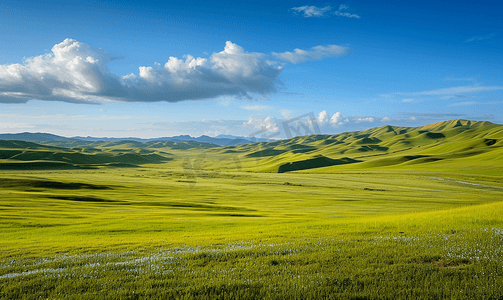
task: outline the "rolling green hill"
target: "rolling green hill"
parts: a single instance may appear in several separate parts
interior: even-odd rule
[[[164,162],[173,159],[164,153],[143,149],[111,149],[105,150],[93,148],[80,148],[76,147],[70,148],[47,146],[25,141],[8,141],[0,140],[0,170],[36,170],[59,169],[81,169],[101,167],[105,166],[116,167],[134,167],[143,164]]]
[[[189,141],[182,142],[162,141],[139,142],[130,140],[109,142],[103,141],[45,141],[44,145],[20,141],[0,141],[0,168],[14,169],[21,168],[84,168],[102,166],[135,166],[143,164],[164,162],[181,168],[188,163],[202,170],[215,171],[238,171],[283,173],[295,171],[332,173],[343,170],[374,169],[399,169],[447,171],[482,172],[488,174],[501,172],[503,162],[503,126],[485,121],[451,120],[420,127],[381,126],[363,131],[347,132],[335,135],[320,135],[300,136],[284,140],[219,147],[212,144]]]
[[[426,169],[430,168],[441,169],[476,169],[482,172],[498,172],[503,164],[503,126],[484,121],[452,120],[420,127],[400,127],[387,125],[362,131],[348,132],[335,135],[322,135],[300,136],[289,139],[267,143],[259,143],[243,145],[221,148],[211,150],[228,155],[238,155],[242,163],[243,169],[247,171],[270,172],[284,172],[300,170],[314,172],[336,172],[341,170],[385,168],[402,169]]]

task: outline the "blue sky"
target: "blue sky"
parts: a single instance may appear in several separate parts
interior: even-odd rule
[[[464,2],[346,1],[340,2],[300,1],[125,1],[19,1],[3,0],[0,7],[0,133],[45,132],[67,136],[154,137],[188,134],[193,136],[226,134],[248,136],[262,129],[285,136],[281,124],[291,118],[312,113],[322,133],[336,133],[387,125],[417,126],[457,118],[503,123],[503,22],[501,18],[503,4],[492,1]]]

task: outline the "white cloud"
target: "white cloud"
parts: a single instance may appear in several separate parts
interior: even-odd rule
[[[330,5],[323,7],[311,6],[305,5],[307,6],[295,7],[291,9],[297,13],[301,13],[302,12],[304,17],[306,18],[311,17],[322,17],[326,14],[325,13],[332,10],[332,8]],[[338,9],[338,10],[333,12],[334,15],[339,16],[353,18],[360,18],[360,16],[356,14],[354,14],[347,12],[343,12],[343,10],[345,10],[349,9],[349,7],[343,4],[341,4]]]
[[[258,129],[270,131],[278,131],[279,127],[277,123],[277,119],[273,117],[269,116],[265,118],[258,117],[254,116],[250,116],[248,121],[243,123],[244,126],[252,127]]]
[[[489,39],[495,36],[495,33],[490,33],[492,34],[489,34],[481,36],[475,36],[468,39],[463,42],[467,43],[477,41],[488,39]]]
[[[362,18],[359,15],[355,14],[353,14],[346,12],[335,11],[334,14],[334,15],[339,16],[347,17],[352,18],[359,18],[357,19]]]
[[[208,58],[195,58],[190,55],[185,56],[185,60],[172,57],[162,66],[157,63],[154,67],[140,66],[138,75],[132,73],[121,77],[111,73],[106,66],[111,58],[105,51],[93,49],[87,45],[72,39],[67,39],[51,48],[52,53],[26,59],[22,64],[14,64],[0,65],[0,103],[23,103],[31,99],[64,101],[78,103],[99,103],[99,100],[109,100],[133,102],[148,102],[159,101],[176,102],[186,100],[196,100],[221,97],[219,96],[250,97],[250,93],[264,95],[275,92],[282,67],[267,60],[264,53],[248,53],[241,47],[228,41],[223,51],[213,54]]]
[[[325,13],[326,12],[332,10],[331,6],[327,6],[322,8],[320,7],[313,6],[309,6],[304,6],[298,7],[294,7],[291,9],[299,13],[303,12],[305,18],[306,17],[322,17]]]
[[[361,118],[357,118],[356,121],[355,119],[356,123],[367,122],[374,122],[375,119],[372,117],[359,117]]]
[[[340,112],[335,112],[337,113],[333,114],[330,120],[330,124],[333,126],[339,125],[340,121],[342,117]]]
[[[320,112],[317,118],[317,121],[320,126],[321,126],[329,122],[328,113],[325,109],[324,111]]]
[[[339,57],[347,55],[351,53],[351,48],[343,46],[333,45],[329,45],[325,46],[320,46],[312,47],[310,50],[294,49],[294,52],[286,52],[280,53],[272,52],[273,55],[279,59],[290,62],[294,64],[310,60],[320,60],[327,57]]]
[[[383,117],[385,118],[382,118],[381,122],[388,122],[392,120],[388,117]]]
[[[339,7],[338,11],[336,11],[335,10],[334,15],[339,16],[347,17],[352,18],[360,18],[360,16],[356,14],[352,14],[347,12],[341,12],[344,10],[349,9],[349,7],[343,4],[342,3]]]

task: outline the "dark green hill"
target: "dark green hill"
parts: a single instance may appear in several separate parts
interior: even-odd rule
[[[60,147],[48,146],[39,144],[31,142],[16,140],[1,140],[0,138],[0,148],[24,149],[65,149]]]
[[[0,168],[16,169],[72,168],[93,168],[103,166],[131,166],[175,160],[175,166],[179,166],[176,160],[181,161],[206,157],[200,166],[212,170],[227,170],[261,172],[288,172],[292,171],[335,172],[342,170],[370,169],[377,168],[427,170],[433,169],[450,171],[491,172],[495,174],[503,172],[503,126],[484,121],[452,120],[419,127],[404,127],[387,125],[362,131],[349,132],[333,135],[320,135],[300,136],[285,140],[245,144],[221,147],[211,144],[192,141],[156,141],[142,142],[129,140],[121,141],[87,141],[73,140],[47,141],[43,144],[19,141],[0,141]]]
[[[173,159],[156,153],[156,152],[143,149],[123,149],[119,151],[102,151],[98,149],[88,148],[69,148],[46,146],[30,142],[18,141],[6,141],[0,140],[0,169],[12,169],[10,170],[25,169],[41,170],[50,169],[70,169],[93,168],[102,166],[125,167],[134,167],[138,165],[152,163],[159,163],[171,160]]]

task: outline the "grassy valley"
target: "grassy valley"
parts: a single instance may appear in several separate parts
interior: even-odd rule
[[[218,147],[212,144],[195,142],[106,142],[41,140],[36,143],[0,140],[0,298],[5,299],[284,299],[503,299],[503,126],[486,122],[453,120],[416,128],[387,126],[335,135],[301,136],[286,140]]]

